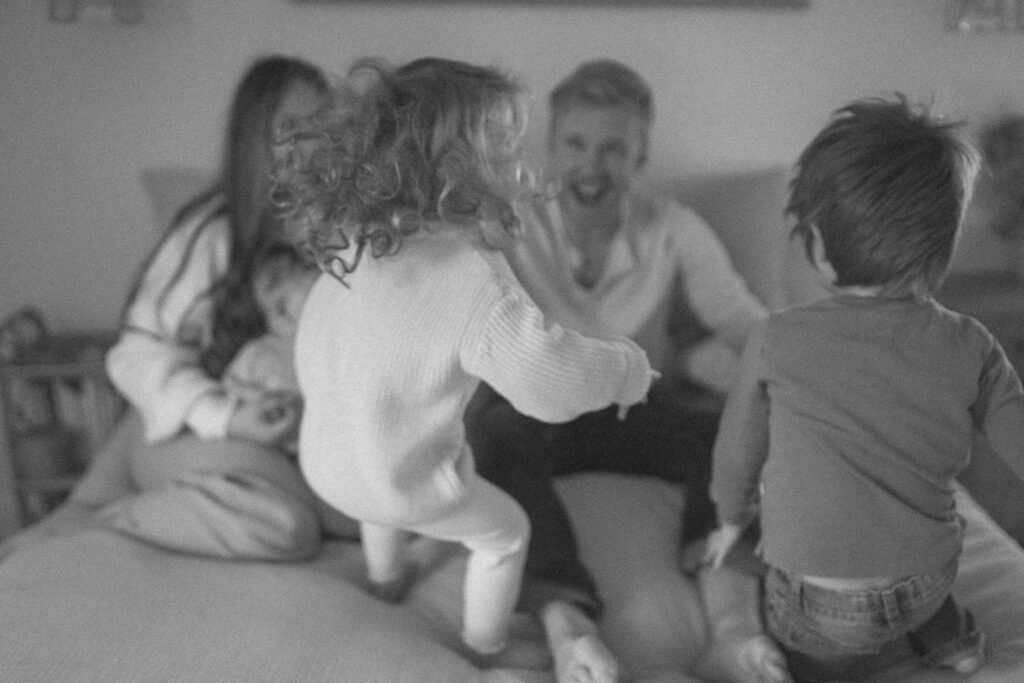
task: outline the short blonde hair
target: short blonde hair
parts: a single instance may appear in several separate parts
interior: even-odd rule
[[[643,123],[643,145],[642,156],[646,157],[650,129],[655,114],[652,90],[646,81],[638,72],[622,63],[611,59],[600,59],[582,63],[556,86],[549,96],[550,118],[549,136],[553,131],[554,125],[560,112],[575,106],[627,109]]]

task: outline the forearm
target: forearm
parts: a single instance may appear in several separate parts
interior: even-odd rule
[[[679,266],[682,272],[681,283],[684,295],[698,319],[738,355],[742,353],[752,329],[766,317],[765,307],[752,295],[743,279],[736,271],[727,252],[710,227],[702,222],[695,222],[689,226],[683,247],[679,251]]]
[[[548,422],[563,422],[584,413],[614,404],[633,405],[646,395],[654,375],[642,349],[628,339],[602,340],[585,337],[574,331],[557,325],[547,325],[540,312],[524,295],[520,298],[511,297],[499,302],[468,346],[464,361],[467,371],[487,382],[510,401],[520,412]]]
[[[119,391],[139,413],[145,426],[146,439],[153,441],[168,438],[187,426],[209,438],[224,436],[229,407],[220,382],[208,376],[199,365],[198,351],[131,331],[126,331],[117,345],[108,353],[107,366],[109,376]]]
[[[726,402],[714,448],[711,498],[715,503],[722,521],[744,526],[754,517],[754,506],[757,500],[761,469],[767,457],[768,449],[768,401],[762,381],[762,351],[764,340],[764,329],[761,325],[752,334],[740,366],[739,377]]]

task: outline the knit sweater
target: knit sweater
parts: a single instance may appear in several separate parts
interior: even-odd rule
[[[462,501],[476,472],[464,435],[463,411],[480,380],[486,381],[524,413],[545,421],[560,422],[611,404],[632,405],[646,396],[652,374],[643,351],[628,339],[597,341],[545,321],[538,308],[517,282],[501,253],[480,247],[461,230],[422,231],[406,239],[397,255],[375,259],[367,256],[344,283],[323,274],[311,291],[301,316],[296,341],[296,368],[305,406],[300,432],[300,464],[312,488],[332,505],[358,519],[389,525],[437,519]]]
[[[1019,379],[996,340],[979,322],[945,309],[932,300],[840,296],[771,315],[760,347],[747,355],[754,367],[730,401],[716,447],[712,494],[723,520],[744,523],[759,485],[765,561],[796,574],[842,578],[897,577],[940,569],[959,555],[963,532],[953,499],[953,479],[968,464],[973,430],[980,430],[1018,475],[1024,477],[1024,396]],[[732,411],[753,384],[755,390],[743,408],[744,420],[734,421]]]
[[[224,199],[215,198],[185,222],[175,227],[151,261],[126,316],[126,326],[117,344],[107,354],[106,365],[111,381],[142,417],[147,440],[156,441],[169,438],[187,426],[204,439],[224,437],[235,400],[226,395],[220,382],[206,374],[200,364],[200,352],[211,340],[212,304],[206,295],[211,286],[227,270],[230,251],[230,232],[226,219],[220,211]],[[177,273],[179,277],[171,287],[167,287]]]

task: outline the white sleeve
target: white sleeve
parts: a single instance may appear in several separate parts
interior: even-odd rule
[[[565,422],[585,413],[612,405],[629,406],[644,400],[655,372],[651,369],[644,351],[629,339],[599,340],[583,336],[559,325],[546,323],[542,313],[517,282],[486,299],[485,310],[481,311],[480,324],[470,331],[464,344],[463,365],[467,372],[484,380],[513,404],[520,412],[546,422]]]
[[[112,382],[143,418],[147,440],[154,441],[170,437],[187,425],[204,439],[225,436],[233,404],[223,391],[220,382],[207,375],[200,365],[199,348],[209,333],[209,312],[201,313],[196,305],[227,266],[229,248],[226,226],[222,221],[209,221],[195,226],[185,226],[165,241],[146,272],[126,317],[126,328],[117,344],[107,353],[106,365]],[[188,262],[172,286],[166,288],[178,272],[178,266],[187,255]],[[193,242],[192,236],[201,226],[201,231]]]
[[[662,220],[671,220],[679,225],[675,247],[680,268],[683,293],[695,315],[738,354],[742,351],[751,328],[766,316],[765,308],[750,292],[745,282],[736,271],[726,250],[712,228],[695,213],[676,204],[672,204],[668,215]]]

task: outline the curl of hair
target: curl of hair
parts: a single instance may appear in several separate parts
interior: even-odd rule
[[[288,149],[285,159],[274,168],[271,195],[274,206],[287,223],[291,238],[325,270],[344,282],[368,250],[374,259],[399,252],[405,237],[441,223],[474,228],[482,218],[501,220],[510,231],[519,225],[514,205],[531,186],[522,173],[519,142],[525,123],[521,101],[522,89],[513,79],[495,69],[447,60],[430,58],[417,60],[395,70],[377,60],[361,60],[351,69],[349,79],[334,91],[330,106],[314,116],[295,123],[278,138]]]

